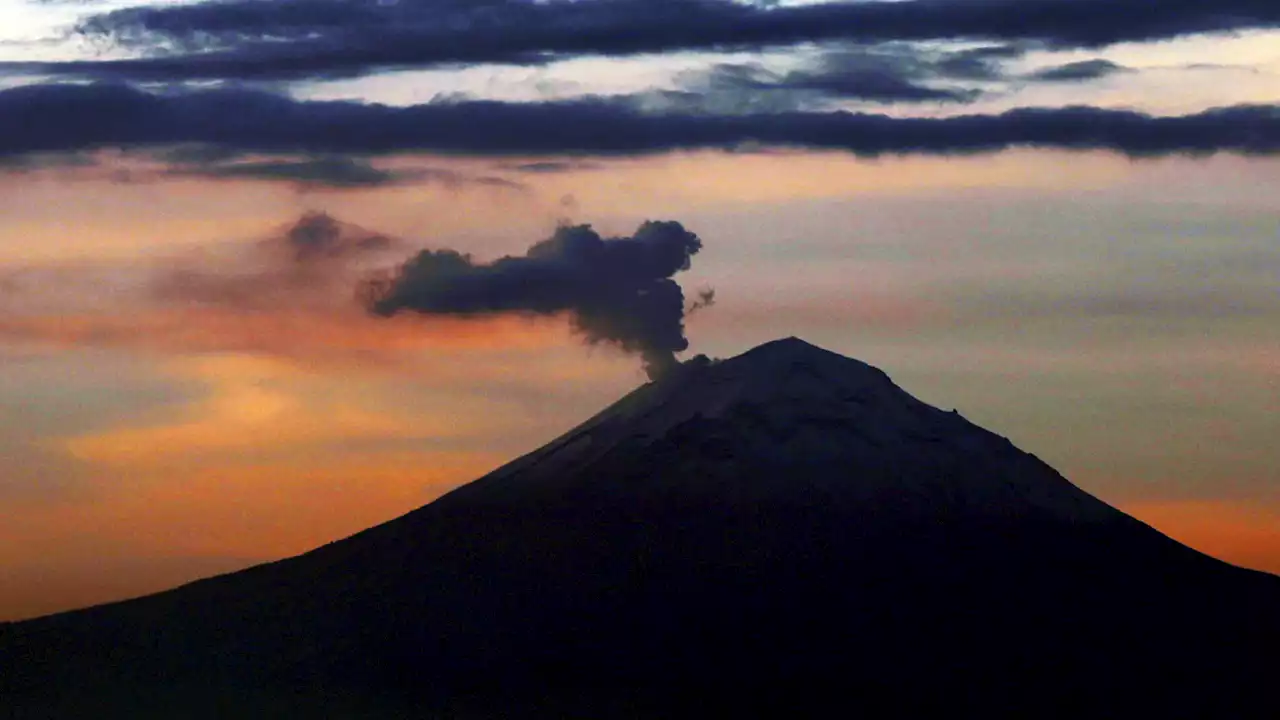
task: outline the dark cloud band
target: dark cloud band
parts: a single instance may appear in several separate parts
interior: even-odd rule
[[[1120,42],[1160,40],[1190,34],[1280,27],[1280,4],[1272,0],[910,0],[898,2],[832,2],[795,6],[725,0],[599,0],[536,2],[532,0],[271,0],[221,0],[216,2],[128,8],[93,16],[78,29],[85,35],[108,38],[156,55],[140,59],[42,65],[43,72],[158,80],[209,78],[268,79],[352,76],[382,68],[481,63],[541,63],[549,59],[585,55],[620,56],[662,52],[760,48],[812,42],[850,41],[868,43],[954,39],[1039,42],[1053,47],[1100,47]]]
[[[734,149],[751,145],[838,150],[864,155],[976,153],[1023,147],[1113,151],[1132,156],[1215,153],[1280,154],[1280,105],[1233,106],[1184,116],[1158,117],[1135,112],[1084,107],[1015,110],[993,115],[969,115],[941,118],[904,118],[849,112],[785,112],[731,115],[692,113],[645,114],[629,103],[598,100],[546,103],[460,102],[393,107],[346,102],[301,101],[257,91],[229,90],[152,94],[118,85],[38,85],[0,91],[0,157],[109,147],[142,148],[196,143],[234,152],[380,154],[415,151],[488,155],[632,155],[694,149]]]

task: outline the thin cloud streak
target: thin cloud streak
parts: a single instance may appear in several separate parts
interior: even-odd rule
[[[61,181],[107,180],[119,184],[147,184],[178,180],[263,183],[289,186],[300,192],[377,190],[386,188],[436,186],[452,191],[472,188],[524,193],[530,189],[525,183],[495,174],[467,172],[443,166],[413,165],[382,167],[370,158],[339,154],[310,154],[255,156],[210,146],[181,146],[164,150],[117,154],[85,150],[57,153],[40,153],[0,157],[0,177],[53,177]],[[516,173],[528,172],[520,167],[504,168]]]
[[[1030,79],[1046,82],[1084,82],[1103,78],[1131,71],[1131,69],[1105,59],[1094,59],[1068,63],[1041,69],[1029,74]]]

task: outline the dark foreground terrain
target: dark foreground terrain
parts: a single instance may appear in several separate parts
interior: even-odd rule
[[[917,402],[877,370],[795,340],[785,339],[720,363],[691,362],[663,381],[647,385],[550,445],[399,519],[299,557],[195,583],[151,597],[0,626],[0,718],[554,717],[740,717],[970,715],[990,717],[1280,717],[1280,578],[1227,565],[1183,546],[1078,490],[1046,465],[960,417]]]

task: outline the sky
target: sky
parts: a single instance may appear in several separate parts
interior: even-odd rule
[[[908,392],[1010,438],[1084,489],[1193,547],[1244,566],[1280,572],[1280,8],[1270,0],[899,0],[895,2],[749,2],[734,0],[202,0],[171,2],[0,0],[0,619],[14,619],[133,596],[307,550],[404,513],[554,438],[681,357],[731,357],[767,340],[793,335],[880,367]]]

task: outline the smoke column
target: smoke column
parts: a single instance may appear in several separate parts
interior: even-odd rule
[[[552,237],[531,246],[524,256],[507,256],[490,263],[476,263],[470,256],[451,250],[425,250],[403,264],[392,276],[371,280],[361,291],[369,310],[384,317],[406,310],[426,314],[459,316],[516,313],[543,315],[568,313],[575,328],[589,343],[608,342],[641,356],[650,379],[655,379],[678,363],[673,355],[689,347],[684,334],[685,303],[682,289],[672,276],[690,267],[691,257],[701,249],[701,239],[677,222],[644,222],[631,237],[602,237],[588,225],[560,226]]]

